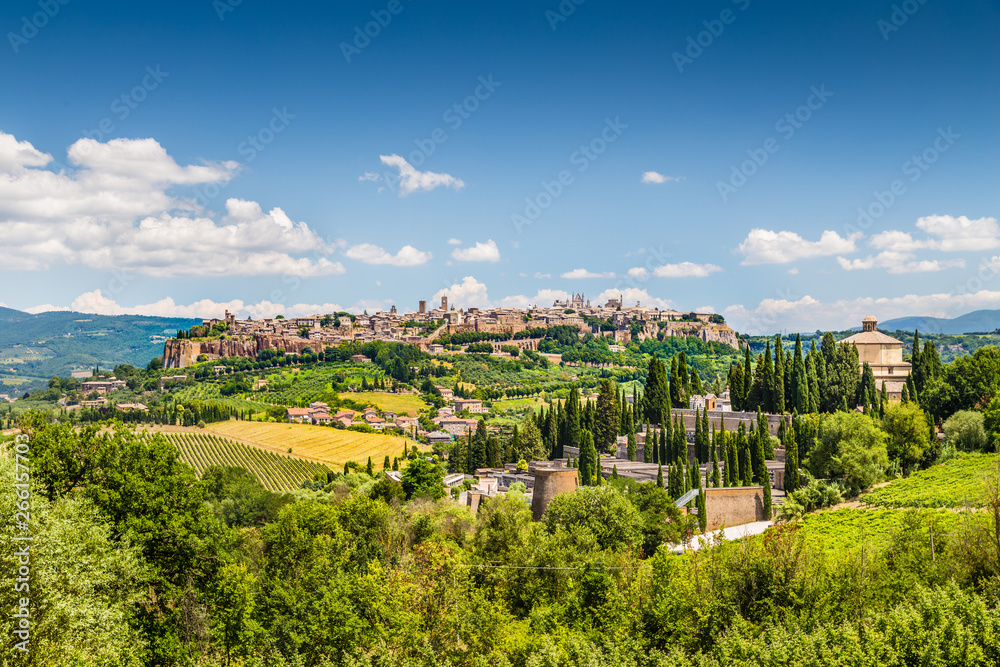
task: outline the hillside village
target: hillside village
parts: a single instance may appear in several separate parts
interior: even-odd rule
[[[369,315],[332,314],[293,318],[239,319],[227,311],[222,318],[208,319],[187,339],[172,339],[165,342],[163,360],[165,368],[183,368],[196,362],[201,355],[208,360],[236,356],[255,356],[264,349],[282,350],[287,354],[300,353],[307,348],[378,341],[410,343],[432,353],[445,352],[445,347],[435,342],[443,336],[464,335],[490,341],[497,351],[505,344],[533,350],[544,331],[523,337],[518,334],[559,326],[575,327],[581,336],[588,333],[604,337],[618,345],[665,337],[695,337],[707,342],[718,342],[737,348],[742,344],[738,336],[716,313],[685,312],[624,305],[620,297],[595,307],[580,293],[565,301],[556,301],[552,306],[523,309],[489,308],[454,309],[443,296],[438,307],[428,309],[426,301],[420,301],[416,311],[399,313],[395,307]]]

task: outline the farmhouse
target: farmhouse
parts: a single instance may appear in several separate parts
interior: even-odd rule
[[[467,399],[457,398],[453,401],[455,412],[461,412],[465,410],[471,413],[484,413],[489,411],[484,408],[481,400],[477,399]]]

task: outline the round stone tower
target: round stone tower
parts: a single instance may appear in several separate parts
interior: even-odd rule
[[[577,486],[578,472],[575,468],[557,467],[544,467],[540,466],[534,469],[535,477],[532,498],[532,508],[533,520],[539,521],[553,498],[561,493],[574,491]]]

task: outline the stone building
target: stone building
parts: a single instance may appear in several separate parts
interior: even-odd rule
[[[858,352],[859,362],[863,365],[867,362],[873,373],[877,388],[881,391],[884,382],[886,385],[887,397],[891,400],[900,400],[902,389],[911,371],[911,363],[903,361],[902,354],[903,342],[877,331],[877,319],[869,314],[862,321],[862,331],[841,341],[854,345]]]

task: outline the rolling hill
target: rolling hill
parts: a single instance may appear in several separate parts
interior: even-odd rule
[[[201,321],[187,318],[167,318],[136,315],[109,316],[60,311],[32,314],[8,308],[0,308],[0,383],[24,385],[24,378],[47,379],[54,375],[67,376],[73,371],[90,369],[96,364],[108,369],[119,364],[145,366],[152,358],[162,354],[164,336],[172,336],[179,328],[187,328]]]
[[[899,330],[904,331],[912,331],[916,329],[923,333],[958,334],[977,332],[991,332],[1000,328],[1000,310],[977,310],[952,319],[923,316],[913,316],[894,319],[879,323],[879,329],[887,331]]]

